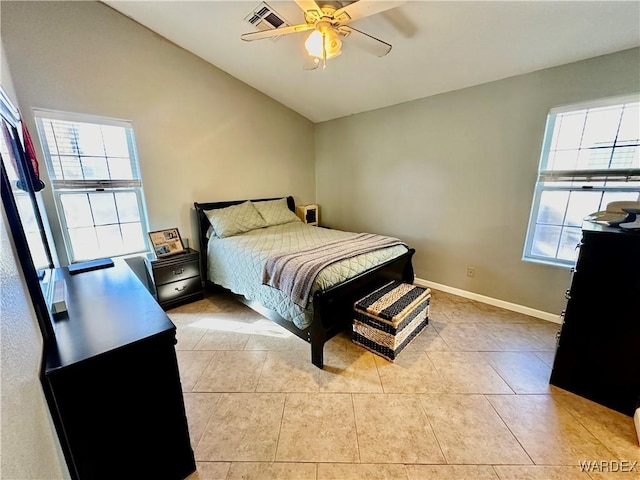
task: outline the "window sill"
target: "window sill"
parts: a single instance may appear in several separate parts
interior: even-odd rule
[[[551,260],[546,260],[526,257],[522,257],[521,260],[525,262],[539,264],[548,266],[557,267],[563,268],[569,270],[575,266],[575,262],[571,263],[571,264],[555,262]]]

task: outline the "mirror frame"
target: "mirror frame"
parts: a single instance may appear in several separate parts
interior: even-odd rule
[[[13,189],[5,165],[5,160],[0,152],[0,187],[3,206],[9,226],[10,234],[13,240],[17,255],[32,302],[36,316],[45,344],[55,343],[55,335],[49,305],[44,293],[43,288],[48,290],[53,286],[55,279],[55,272],[51,252],[44,230],[44,223],[37,203],[32,176],[28,175],[27,156],[25,152],[24,140],[20,134],[22,125],[19,111],[13,104],[0,85],[0,121],[5,122],[8,128],[13,130],[12,145],[6,145],[16,153],[17,172],[21,179],[21,187],[29,196],[42,241],[49,263],[48,267],[39,271],[35,267],[28,241],[13,193]],[[46,286],[41,280],[46,280]]]

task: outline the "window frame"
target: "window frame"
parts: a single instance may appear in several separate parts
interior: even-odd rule
[[[574,266],[576,260],[566,260],[541,256],[532,253],[538,216],[543,192],[550,191],[576,192],[580,191],[601,192],[640,192],[640,187],[633,185],[599,185],[603,181],[610,183],[612,178],[640,181],[640,167],[627,169],[555,170],[548,170],[549,160],[556,122],[558,115],[566,113],[632,103],[640,104],[640,93],[628,95],[604,98],[590,101],[568,104],[557,107],[551,108],[547,114],[535,187],[527,227],[522,257],[523,261],[569,268]],[[560,185],[550,186],[547,179],[564,178],[568,181],[583,183],[580,185]],[[567,211],[567,202],[561,228],[577,228],[564,223]],[[581,226],[576,227],[581,231]],[[558,249],[562,246],[559,242]]]
[[[140,164],[137,152],[133,122],[126,120],[100,116],[35,108],[33,112],[42,149],[44,154],[46,167],[50,178],[51,190],[62,238],[69,263],[88,261],[92,259],[78,259],[74,252],[61,197],[65,194],[74,193],[81,194],[134,192],[136,197],[142,232],[143,245],[140,250],[110,256],[114,257],[134,255],[150,251],[149,239],[146,234],[149,230],[149,224]],[[135,178],[131,180],[109,179],[93,179],[89,180],[75,179],[69,180],[56,178],[51,152],[47,141],[42,120],[47,120],[83,123],[124,128],[127,138],[127,147],[132,170],[132,174]]]

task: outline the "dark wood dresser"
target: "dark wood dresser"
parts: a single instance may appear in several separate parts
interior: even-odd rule
[[[190,440],[175,349],[177,330],[166,314],[125,262],[117,259],[113,267],[70,275],[65,267],[60,272],[65,281],[68,315],[55,322],[56,344],[47,348],[43,384],[71,477],[75,479],[134,479],[144,478],[183,479],[196,469]]]
[[[560,333],[550,380],[551,384],[572,392],[627,415],[633,415],[640,396],[640,294],[640,233],[592,224],[584,224],[578,258],[566,296],[568,300]]]

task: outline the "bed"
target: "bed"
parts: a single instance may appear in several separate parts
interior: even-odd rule
[[[393,279],[413,283],[414,277],[412,258],[415,250],[398,240],[387,236],[388,243],[380,236],[342,231],[307,225],[296,217],[294,198],[286,197],[201,203],[195,202],[201,258],[201,269],[207,289],[223,289],[234,294],[238,300],[311,344],[311,363],[322,369],[324,365],[323,345],[336,334],[351,328],[353,303]],[[276,274],[269,275],[268,266],[277,263],[296,263],[290,260],[296,256],[299,263],[305,259],[303,255],[314,255],[326,263],[313,279],[305,288],[305,294],[300,294],[299,281],[290,281],[288,286],[299,295],[295,295],[280,285],[274,289],[273,280]],[[369,241],[363,238],[368,235],[383,244],[372,243],[358,253],[336,260],[339,248],[346,242]],[[253,206],[267,222],[261,225],[258,217],[254,218]]]

